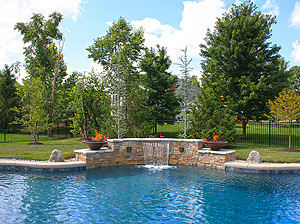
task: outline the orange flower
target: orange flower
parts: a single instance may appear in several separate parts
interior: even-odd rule
[[[214,141],[218,141],[220,139],[218,138],[219,136],[214,133],[216,132],[214,132],[212,136],[212,140]]]
[[[213,132],[212,139],[214,141],[219,141],[219,135],[216,135],[216,132]],[[218,132],[222,134],[224,132],[220,131]],[[214,129],[218,131],[218,130],[215,126]]]
[[[92,137],[92,140],[100,141],[103,137],[103,135],[98,133],[96,129],[94,129],[95,133],[96,133],[96,137]]]

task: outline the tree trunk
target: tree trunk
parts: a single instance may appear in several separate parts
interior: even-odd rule
[[[48,129],[48,137],[52,137],[52,130],[53,114],[55,102],[56,83],[56,81],[59,71],[59,64],[61,57],[64,44],[64,39],[62,45],[59,44],[58,55],[57,59],[55,63],[54,72],[54,76],[52,82],[52,87],[51,98],[49,114],[49,121],[48,121],[50,125]]]
[[[185,107],[184,112],[184,137],[186,140],[187,136],[187,112]]]
[[[34,143],[38,142],[38,135],[35,131],[33,134],[34,139]]]

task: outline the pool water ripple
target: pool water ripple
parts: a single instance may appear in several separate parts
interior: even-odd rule
[[[0,173],[0,223],[173,223],[299,223],[300,217],[300,174],[249,174],[223,171],[196,167],[180,166],[170,169],[154,170],[136,166],[125,166],[123,167],[109,167],[77,172],[72,172],[56,174],[28,173]]]

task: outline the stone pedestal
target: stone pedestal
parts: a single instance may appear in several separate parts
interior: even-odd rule
[[[224,163],[226,162],[235,160],[235,151],[229,150],[225,150],[213,151],[209,149],[203,149],[203,144],[201,139],[178,139],[156,138],[132,138],[130,139],[108,139],[108,148],[104,150],[91,150],[87,149],[79,150],[75,150],[76,160],[86,161],[86,169],[88,169],[106,166],[127,165],[145,165],[143,146],[143,143],[148,142],[153,142],[157,143],[162,142],[169,142],[169,152],[168,165],[188,165],[209,167],[214,168],[225,169]]]

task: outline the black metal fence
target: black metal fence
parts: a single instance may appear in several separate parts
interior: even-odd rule
[[[8,124],[4,125],[3,121],[0,126],[0,143],[9,142],[31,142],[33,141],[33,137],[30,133],[26,133],[22,131],[22,127],[20,125],[14,124]],[[70,123],[66,122],[62,123],[58,123],[53,125],[52,128],[52,137],[55,138],[66,138],[73,137],[73,135],[70,131],[71,129],[70,127]],[[39,140],[43,140],[43,139],[47,138],[47,133],[46,131],[39,134]]]
[[[261,122],[250,121],[246,128],[246,138],[244,139],[242,138],[243,132],[242,124],[236,124],[235,127],[238,135],[237,142],[239,144],[251,145],[262,146],[268,146],[289,147],[289,123],[283,122],[279,122],[259,121]],[[172,120],[174,121],[154,121],[153,125],[153,132],[157,137],[161,134],[166,137],[178,138],[179,134],[183,132],[180,122]],[[295,148],[300,148],[300,122],[293,122],[291,126],[291,146]]]
[[[258,122],[250,121],[246,128],[246,139],[240,138],[238,140],[238,144],[254,145],[263,146],[270,146],[289,147],[289,123],[285,122],[274,122],[264,121]],[[293,122],[291,126],[291,146],[295,148],[300,148],[300,122]],[[236,129],[239,137],[242,137],[242,124],[237,124]]]
[[[242,140],[242,135],[243,131],[242,124],[236,124],[235,126],[238,136],[237,143],[239,144],[263,146],[268,146],[289,147],[289,124],[284,122],[272,122],[264,121],[258,122],[250,121],[246,128],[246,138]],[[158,137],[163,136],[166,138],[179,138],[182,133],[182,124],[176,120],[159,120],[155,121],[151,121],[153,125],[153,129],[151,134]],[[33,137],[31,134],[22,132],[20,126],[11,124],[5,126],[0,122],[0,143],[7,142],[21,142],[25,141],[29,142],[33,141]],[[70,123],[62,122],[52,126],[53,138],[64,138],[73,137],[71,131]],[[295,148],[300,148],[300,122],[294,122],[291,127],[291,146]],[[47,133],[45,132],[39,135],[40,140],[47,138]]]

